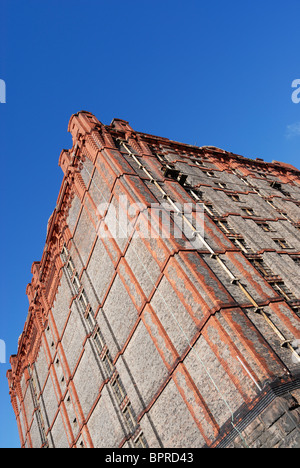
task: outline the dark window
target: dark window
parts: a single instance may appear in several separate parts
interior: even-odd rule
[[[285,239],[273,239],[273,240],[280,248],[285,249],[289,249],[291,248],[288,243],[287,243]]]
[[[136,424],[132,409],[129,403],[124,410],[123,413],[125,419],[128,425],[130,431],[132,432],[135,430],[136,426]]]
[[[283,281],[279,282],[274,282],[272,285],[272,286],[287,302],[291,302],[297,300],[297,299],[294,295],[288,288]]]
[[[108,375],[110,378],[112,374],[114,370],[114,368],[113,363],[109,352],[108,350],[103,359],[103,362],[105,366]]]
[[[272,230],[269,224],[265,222],[258,222],[256,223],[263,231],[267,232],[271,232]]]
[[[274,276],[274,274],[270,268],[265,264],[263,260],[259,259],[254,259],[256,260],[251,260],[252,265],[264,276]]]
[[[136,448],[148,448],[148,445],[145,438],[143,434],[140,434],[136,440],[134,442]]]
[[[118,375],[112,384],[112,387],[113,389],[119,404],[121,404],[124,399],[126,395],[126,392],[121,380],[119,376]]]
[[[251,208],[242,208],[242,210],[246,215],[251,216],[255,216],[254,210]]]

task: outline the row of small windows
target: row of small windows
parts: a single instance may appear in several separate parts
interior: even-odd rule
[[[296,297],[290,290],[282,280],[276,275],[274,273],[268,265],[266,265],[263,259],[257,259],[249,260],[255,268],[262,274],[272,286],[287,302],[291,303],[297,301]],[[299,262],[300,258],[296,257],[293,261]]]
[[[244,215],[254,217],[258,217],[260,216],[256,213],[255,212],[253,208],[249,207],[241,207],[242,212],[243,210]],[[234,194],[230,194],[232,195],[229,195],[230,199],[235,202],[241,202],[239,195]],[[292,222],[295,222],[289,218],[287,214],[287,213],[280,211],[279,214],[281,215]],[[273,207],[276,208],[270,199],[268,202],[270,205],[271,203]]]
[[[211,202],[203,201],[204,207],[210,216],[214,217],[215,221],[223,217],[220,214]],[[240,207],[245,217],[246,216],[259,218],[259,216],[252,207]],[[202,201],[203,197],[203,193],[198,189],[189,189],[188,193],[194,197],[198,202]],[[270,226],[270,224],[264,221],[255,220],[258,226],[262,228],[266,232],[271,232],[274,230]],[[288,216],[285,212],[277,210],[279,215],[291,222],[296,228],[300,229],[300,223],[297,223]],[[233,201],[240,201],[238,195],[230,195]],[[273,207],[277,209],[273,204],[272,201],[268,200],[268,203],[272,204]]]
[[[237,247],[245,254],[253,253],[253,250],[249,246],[244,238],[236,233],[234,229],[230,225],[227,220],[221,218],[211,203],[205,203],[204,206],[209,215],[213,218],[218,226]],[[282,280],[276,280],[275,276],[269,267],[260,259],[256,259],[251,261],[253,265],[264,277],[268,279],[273,288],[288,302],[291,304],[297,300],[296,296],[293,294]],[[273,238],[273,240],[281,250],[291,249],[291,247],[285,239],[281,238]],[[256,222],[265,232],[270,232],[272,231],[268,223],[262,222]],[[298,265],[300,265],[300,256],[292,256],[293,261]]]
[[[122,406],[121,410],[130,433],[134,433],[138,430],[138,426],[135,415],[120,377],[117,373],[111,356],[99,327],[96,323],[94,316],[94,313],[89,303],[87,295],[81,284],[73,262],[65,245],[61,253],[62,262],[64,262],[66,271],[77,295],[77,300],[81,310],[89,326],[91,332],[93,332],[93,337],[96,348],[98,350],[100,358],[102,362],[107,376],[110,380],[113,392],[120,408],[121,404]],[[134,444],[136,448],[144,448],[148,447],[146,440],[143,434],[140,432],[137,437],[134,438]],[[127,397],[127,401],[123,408],[123,403]]]
[[[237,238],[233,237],[230,238],[230,234],[236,234],[233,228],[229,225],[228,221],[224,220],[218,220],[216,223],[223,232],[228,235],[228,237],[246,253],[253,251],[247,244],[245,240],[241,237]],[[284,238],[272,238],[273,242],[281,249],[284,250],[293,249]],[[268,224],[264,222],[260,222],[262,223],[257,223],[258,226],[266,232],[272,232],[272,230]]]
[[[127,397],[127,394],[121,379],[119,375],[115,373],[115,368],[109,351],[106,346],[102,334],[98,328],[94,336],[95,343],[100,355],[102,356],[102,361],[104,365],[107,375],[111,380],[111,386],[114,393],[119,406],[121,407]],[[125,404],[122,412],[130,432],[132,433],[136,431],[138,426],[137,427],[136,417],[129,401]],[[141,433],[135,442],[139,447],[147,447],[147,443],[143,435]]]
[[[248,254],[254,252],[248,245],[244,238],[236,233],[234,229],[230,225],[227,220],[222,218],[212,203],[204,202],[204,209],[214,220],[218,226],[227,236],[243,253]],[[276,292],[280,294],[294,309],[293,304],[300,302],[280,278],[275,276],[269,267],[265,265],[262,260],[256,260],[251,263],[268,281]],[[293,249],[284,238],[272,238],[273,242],[282,250]],[[274,232],[268,222],[256,220],[256,224],[265,232]],[[203,193],[198,189],[191,189],[187,191],[196,199],[198,203],[203,197]],[[246,216],[256,216],[253,208],[243,207],[242,210]],[[241,202],[239,195],[235,194],[229,194],[230,198],[235,202]],[[288,196],[289,194],[283,190],[280,184],[270,184],[275,188],[280,189],[284,195]],[[300,265],[300,257],[298,256],[291,257],[297,265]],[[295,225],[293,221],[288,217],[286,213],[280,211],[279,213]],[[218,183],[219,187],[226,188],[226,183]],[[276,208],[271,200],[270,204]]]
[[[233,235],[237,234],[234,230],[225,219],[221,216],[212,203],[208,202],[203,202],[204,209],[210,217],[212,217],[221,230],[227,235]],[[246,253],[252,252],[252,249],[246,245],[246,241],[240,235],[237,240],[234,236],[231,240],[237,245]],[[282,250],[293,249],[289,244],[284,238],[272,238],[273,242]],[[264,221],[257,220],[256,223],[264,232],[276,232],[271,228],[270,224]],[[200,201],[201,193],[199,190],[189,190],[189,193],[198,201]],[[247,215],[252,216],[254,215],[254,210],[251,208],[243,208],[243,210]]]
[[[215,222],[224,233],[228,235],[232,234],[236,234],[233,228],[229,224],[227,220],[221,218],[219,214],[213,206],[213,205],[209,203],[205,203],[204,208],[209,215],[214,218]],[[293,247],[283,238],[272,238],[273,242],[282,250],[293,249]],[[246,246],[246,241],[242,238],[234,240],[235,238],[230,239],[241,248],[246,254],[252,251],[251,247]],[[258,226],[265,232],[275,232],[271,227],[269,223],[262,221],[256,221],[257,226]],[[253,214],[253,210],[246,208],[247,214]]]
[[[176,151],[176,154],[181,155],[185,157],[189,157],[195,164],[203,166],[205,160],[206,161],[210,162],[210,158],[202,154],[201,155],[183,150],[181,151]],[[257,177],[266,178],[274,176],[271,171],[270,173],[268,168],[258,168],[257,165],[245,164],[244,162],[243,166],[254,173]],[[154,154],[160,159],[165,159],[164,151],[168,151],[167,147],[162,148],[162,147],[155,145],[151,145]],[[269,182],[271,186],[281,191],[282,184],[273,180]],[[170,147],[170,152],[173,153],[172,149]]]
[[[158,146],[156,145],[150,145],[153,153],[160,161],[168,161],[166,157],[167,153],[169,155],[173,154],[171,155],[175,156],[173,157],[178,159],[178,157],[183,156],[184,158],[188,157],[191,161],[198,165],[203,165],[205,161],[209,161],[209,158],[203,154],[199,154],[196,152],[184,151],[186,150],[179,151],[175,151],[171,148]]]
[[[277,190],[287,198],[291,198],[291,193],[283,187],[283,184],[277,181],[273,180],[269,182],[270,187]],[[195,164],[202,167],[202,171],[210,178],[218,178],[214,171],[209,169],[205,167],[203,159],[192,160]],[[228,185],[224,182],[215,180],[215,183],[221,188],[226,189]],[[231,199],[236,202],[240,201],[239,195],[235,194],[227,194]],[[255,173],[260,177],[266,178],[268,173],[267,169],[263,173],[262,170]],[[163,153],[155,153],[162,162],[168,162]],[[248,185],[250,184],[243,178],[241,179]],[[254,190],[258,192],[257,188]],[[252,216],[253,214],[247,213]],[[175,166],[173,166],[173,167],[175,171]],[[171,178],[173,176],[170,174]]]

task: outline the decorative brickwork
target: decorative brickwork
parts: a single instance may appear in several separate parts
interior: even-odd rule
[[[213,147],[197,147],[134,131],[126,121],[116,119],[106,127],[88,112],[80,112],[70,118],[69,129],[73,138],[73,149],[62,151],[59,160],[64,176],[56,207],[49,221],[45,248],[40,262],[32,263],[32,282],[27,287],[29,311],[24,330],[19,340],[17,355],[11,356],[11,369],[7,374],[12,404],[16,415],[22,447],[185,447],[300,447],[299,405],[300,343],[300,171],[287,164],[248,159]],[[199,226],[197,212],[204,209]],[[191,206],[189,214],[182,208]],[[170,219],[169,227],[162,219]]]

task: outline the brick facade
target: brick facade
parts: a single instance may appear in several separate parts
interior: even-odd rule
[[[32,265],[32,280],[27,289],[29,312],[18,346],[18,353],[10,358],[11,369],[7,374],[12,404],[16,415],[22,447],[211,447],[300,447],[300,357],[300,268],[300,172],[292,166],[278,162],[266,163],[262,159],[252,160],[212,147],[196,147],[134,131],[127,122],[115,118],[110,125],[103,125],[89,112],[80,112],[70,118],[69,129],[73,138],[73,149],[62,151],[59,160],[64,176],[56,207],[49,221],[45,248],[41,261]],[[196,227],[198,206],[203,210],[202,229]],[[188,216],[182,208],[187,204],[193,208]],[[163,218],[170,221],[168,234]]]

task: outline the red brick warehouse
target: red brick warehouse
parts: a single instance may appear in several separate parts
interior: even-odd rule
[[[26,290],[29,300],[29,313],[19,342],[17,355],[10,357],[11,369],[7,374],[12,404],[16,415],[22,447],[184,447],[300,447],[300,368],[299,364],[300,334],[300,230],[300,172],[292,166],[279,162],[267,163],[260,159],[253,160],[213,147],[197,147],[134,131],[126,121],[114,119],[110,125],[104,125],[88,112],[81,112],[71,117],[68,129],[73,136],[73,149],[62,151],[59,160],[64,176],[56,207],[48,223],[47,238],[41,261],[32,263],[32,280]],[[162,214],[171,221],[170,232],[166,232]],[[199,230],[198,207],[204,209]],[[152,206],[162,206],[160,212],[151,211]],[[187,204],[193,209],[187,214],[183,208]],[[118,226],[118,233],[111,233],[113,226]],[[124,226],[131,226],[124,236]]]

